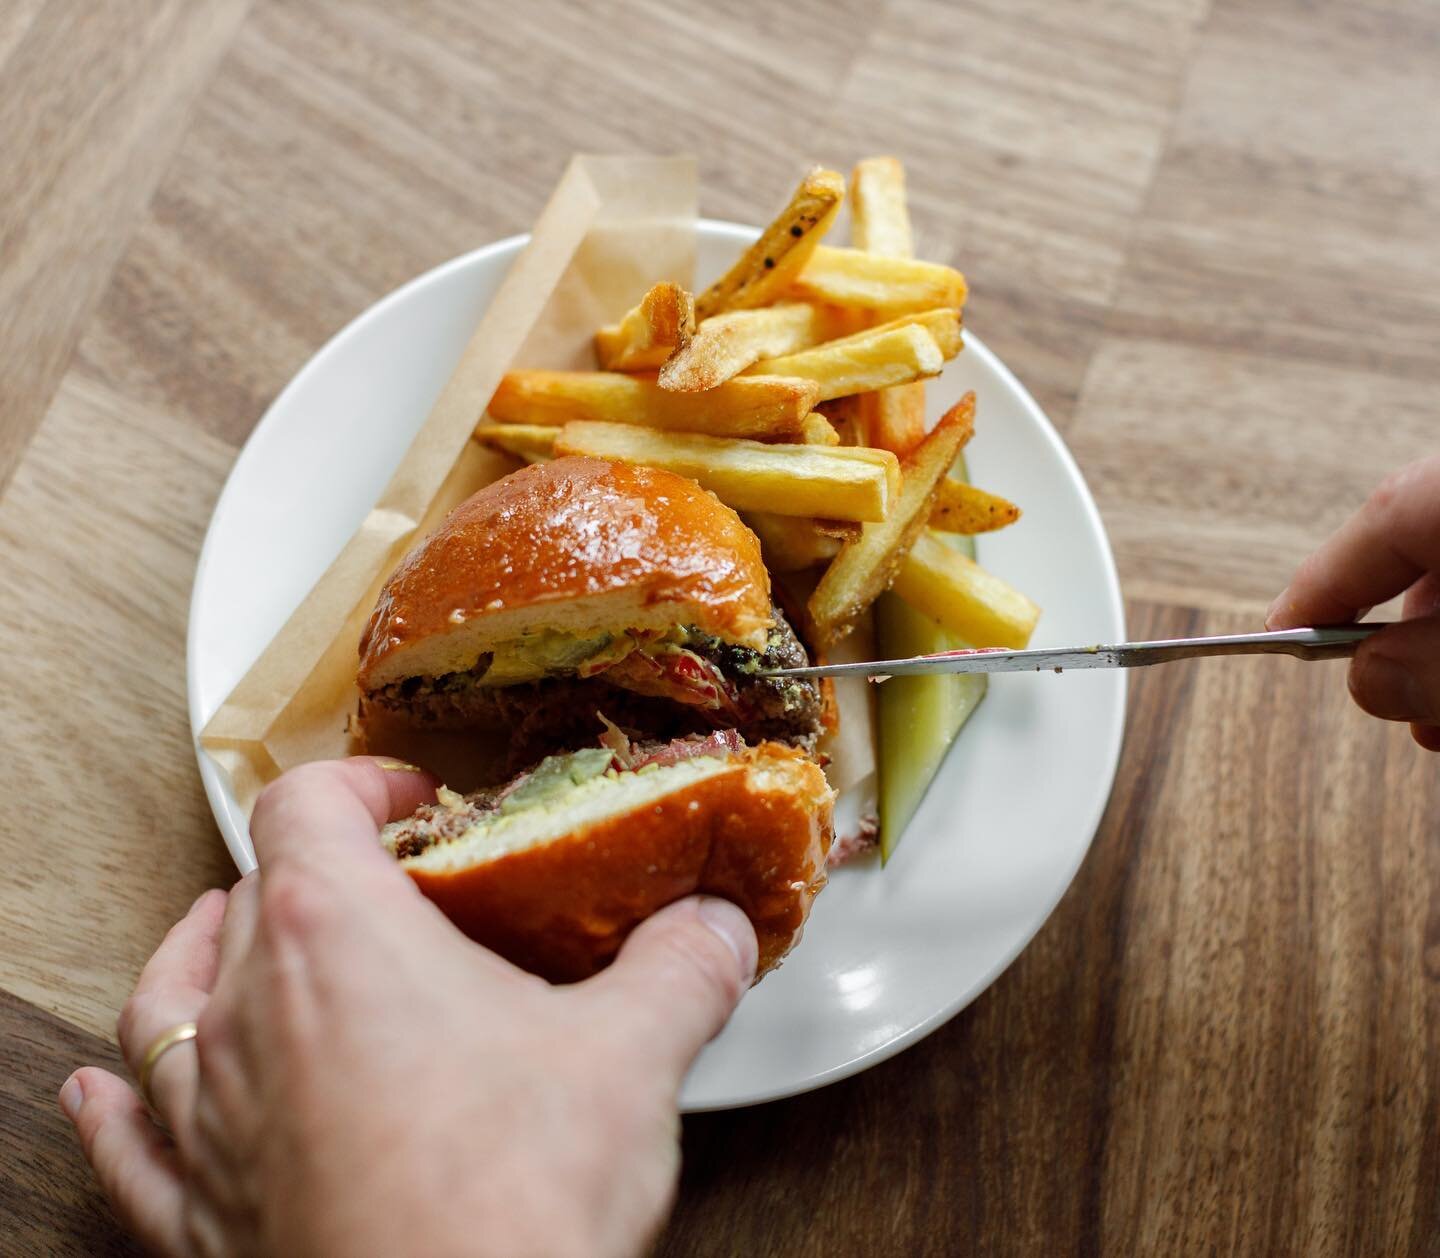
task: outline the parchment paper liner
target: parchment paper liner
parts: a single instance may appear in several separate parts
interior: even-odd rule
[[[264,784],[294,764],[348,754],[355,749],[346,727],[358,698],[354,680],[360,634],[385,577],[412,544],[435,527],[452,507],[517,464],[470,441],[470,435],[503,373],[512,366],[591,367],[594,328],[619,318],[651,284],[663,280],[693,283],[696,200],[695,164],[691,158],[576,156],[568,166],[535,226],[529,244],[518,257],[463,352],[457,367],[385,490],[358,530],[205,726],[199,742],[229,776],[234,796],[247,813]]]

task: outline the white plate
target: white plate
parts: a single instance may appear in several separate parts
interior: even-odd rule
[[[1058,676],[1020,674],[995,677],[982,708],[959,737],[890,865],[841,868],[817,902],[802,945],[781,969],[748,994],[725,1032],[701,1055],[683,1089],[687,1111],[731,1107],[795,1094],[853,1074],[902,1050],[953,1016],[995,980],[1046,920],[1087,851],[1111,789],[1123,730],[1125,682],[1121,671],[1089,671]],[[241,452],[217,505],[198,565],[189,625],[188,676],[191,727],[198,732],[361,522],[425,417],[524,238],[518,236],[468,254],[415,279],[366,311],[318,352],[275,401]],[[1093,500],[1067,449],[1029,394],[969,330],[965,350],[928,389],[933,416],[970,388],[978,392],[978,434],[967,453],[973,478],[1025,507],[1021,524],[981,541],[981,560],[1045,607],[1035,646],[1124,640],[1123,612],[1113,559]],[[201,775],[228,848],[243,871],[254,864],[246,823],[221,773],[196,742]],[[717,275],[755,232],[704,219],[699,226],[700,276]]]

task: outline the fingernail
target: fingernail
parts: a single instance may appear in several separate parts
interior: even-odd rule
[[[730,902],[718,897],[701,897],[697,910],[700,920],[726,943],[734,955],[748,983],[753,976],[757,961],[756,941],[754,931],[742,910]]]
[[[1267,611],[1265,619],[1265,625],[1267,629],[1272,628],[1275,621],[1289,598],[1289,592],[1288,588],[1273,601]]]
[[[401,760],[389,758],[377,758],[375,762],[383,771],[420,773],[426,772],[421,767]]]
[[[62,1086],[59,1092],[58,1099],[61,1109],[72,1122],[76,1120],[84,1101],[83,1088],[76,1074],[72,1074]]]
[[[1362,657],[1360,665],[1352,676],[1352,689],[1358,687],[1366,710],[1381,718],[1399,720],[1425,720],[1435,715],[1427,710],[1426,700],[1419,681],[1409,669],[1392,658],[1372,652]]]

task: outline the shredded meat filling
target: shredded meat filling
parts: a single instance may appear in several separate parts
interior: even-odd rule
[[[395,857],[401,860],[421,854],[434,845],[458,840],[472,825],[500,811],[505,802],[536,775],[535,769],[520,773],[502,785],[483,789],[458,798],[452,795],[447,801],[421,805],[412,816],[387,828],[386,834]],[[744,751],[745,743],[734,730],[715,731],[705,735],[691,735],[671,740],[633,741],[608,722],[608,731],[614,731],[614,743],[609,732],[601,742],[615,757],[610,767],[619,773],[637,771],[651,765],[662,766],[701,756],[727,756]],[[562,764],[574,757],[562,757]]]

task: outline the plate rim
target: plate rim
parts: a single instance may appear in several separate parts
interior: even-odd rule
[[[213,714],[200,711],[197,677],[199,652],[198,629],[201,595],[212,572],[217,520],[222,520],[243,470],[283,411],[290,396],[319,371],[336,344],[411,297],[414,292],[495,255],[518,254],[531,238],[528,232],[504,237],[439,263],[395,287],[344,324],[319,346],[272,400],[238,452],[212,508],[195,568],[187,614],[186,653],[187,700],[193,748],[206,796],[227,849],[242,876],[256,867],[246,818],[232,799],[219,765],[200,744],[200,732]],[[1107,780],[1083,826],[1085,837],[1048,904],[1028,931],[974,982],[923,1020],[890,1039],[797,1083],[727,1095],[701,1103],[686,1102],[682,1089],[680,1109],[685,1113],[714,1112],[760,1104],[802,1094],[844,1080],[900,1054],[960,1013],[997,981],[1049,921],[1089,853],[1112,797],[1128,721],[1128,677],[1124,670],[1116,670],[1118,716],[1105,748],[1102,776]],[[1092,490],[1062,436],[1022,382],[982,339],[966,328],[966,355],[980,359],[1011,391],[1032,420],[1068,477],[1079,487],[1084,515],[1099,543],[1107,607],[1125,640],[1125,607],[1112,545]],[[724,220],[696,217],[696,232],[746,242],[756,239],[759,229]]]
[[[212,508],[194,572],[187,612],[186,647],[187,706],[193,747],[206,796],[228,852],[242,876],[257,868],[246,818],[229,795],[221,768],[200,743],[201,732],[215,712],[201,713],[196,679],[199,650],[197,623],[202,590],[212,565],[216,523],[227,508],[238,476],[262,440],[278,420],[291,394],[300,390],[338,343],[384,314],[387,309],[406,300],[413,292],[495,254],[520,253],[532,235],[526,231],[502,238],[446,260],[418,274],[389,291],[339,327],[309,357],[270,402],[238,451]]]

